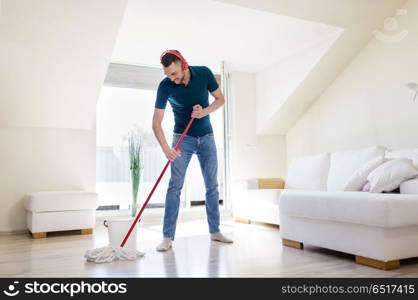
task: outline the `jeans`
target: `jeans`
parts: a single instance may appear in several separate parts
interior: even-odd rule
[[[210,233],[215,233],[219,232],[220,215],[219,214],[219,197],[217,177],[217,169],[218,165],[217,158],[217,152],[213,133],[198,137],[194,137],[186,135],[180,147],[181,155],[171,162],[171,175],[165,201],[165,208],[163,232],[164,237],[174,239],[179,209],[181,191],[184,183],[186,171],[193,154],[197,155],[204,180],[206,191],[206,202],[205,200],[207,219]],[[174,148],[181,136],[181,134],[174,133],[172,147]]]

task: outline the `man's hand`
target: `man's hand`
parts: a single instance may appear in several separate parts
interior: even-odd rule
[[[176,148],[170,148],[166,150],[164,150],[164,152],[168,160],[169,159],[170,161],[174,161],[177,157],[181,156],[181,151],[179,150],[174,149]]]
[[[193,107],[193,111],[191,115],[192,118],[200,119],[206,116],[206,115],[201,105],[194,105]]]

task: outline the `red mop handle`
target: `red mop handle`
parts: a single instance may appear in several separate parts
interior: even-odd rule
[[[168,160],[168,161],[163,169],[156,182],[146,200],[136,217],[131,226],[129,230],[121,244],[120,247],[124,247],[124,246],[142,214],[145,208],[152,196],[155,190],[163,176],[166,170],[170,164],[172,160]],[[176,150],[178,150],[186,135],[195,118],[191,118],[187,126],[175,147]]]

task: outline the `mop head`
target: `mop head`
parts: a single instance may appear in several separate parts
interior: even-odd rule
[[[120,247],[116,247],[106,246],[107,247],[98,248],[91,250],[86,251],[84,256],[89,262],[100,263],[107,263],[119,260],[128,260],[132,261],[144,256],[146,254],[133,249],[129,249]]]

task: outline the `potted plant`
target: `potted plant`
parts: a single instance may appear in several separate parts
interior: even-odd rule
[[[128,139],[129,152],[130,164],[130,171],[132,187],[132,200],[131,213],[132,217],[135,217],[137,212],[138,206],[138,193],[141,176],[141,171],[142,167],[141,160],[142,136],[142,131],[138,128],[134,128],[129,132]]]

